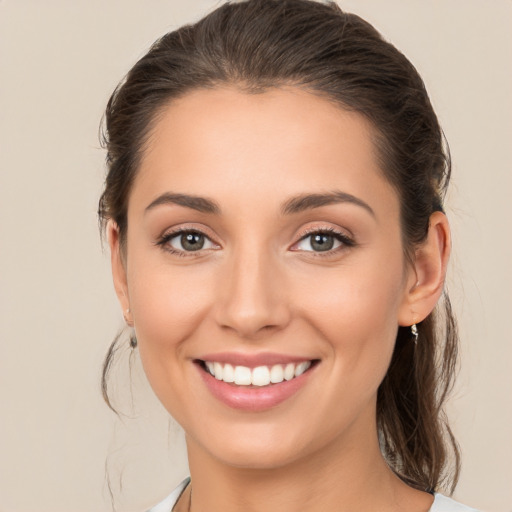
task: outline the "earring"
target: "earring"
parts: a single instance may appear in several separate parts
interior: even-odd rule
[[[130,337],[130,345],[131,349],[135,349],[136,348],[138,343],[135,334],[132,334]]]
[[[413,337],[414,344],[417,345],[418,338],[419,336],[418,329],[416,324],[412,324],[410,328],[411,329],[411,333]]]

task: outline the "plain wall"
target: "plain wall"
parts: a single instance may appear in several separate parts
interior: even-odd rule
[[[117,385],[128,414],[117,419],[102,402],[99,381],[103,355],[123,322],[111,285],[108,253],[102,253],[95,213],[104,175],[104,154],[98,143],[98,127],[106,101],[118,81],[158,36],[209,11],[220,2],[205,0],[0,0],[0,507],[0,511],[18,512],[111,511],[110,497],[105,479],[106,468],[119,511],[140,511],[161,499],[187,474],[183,436],[151,394],[136,359],[132,361],[132,379],[128,374],[128,358],[120,364]],[[449,414],[462,449],[463,469],[456,498],[491,512],[512,512],[512,337],[509,322],[512,312],[512,157],[512,2],[508,0],[394,0],[345,0],[340,5],[367,18],[411,59],[423,76],[451,147],[454,166],[453,183],[447,205],[453,231],[454,251],[448,284],[460,323],[462,339],[462,367]],[[133,406],[128,391],[133,388]]]

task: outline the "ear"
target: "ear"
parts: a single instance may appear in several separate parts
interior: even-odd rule
[[[117,224],[113,220],[109,220],[106,228],[109,246],[110,246],[112,272],[114,285],[116,293],[122,309],[125,320],[128,325],[133,326],[133,321],[130,309],[130,304],[128,292],[126,269],[125,260],[122,251],[119,228]]]
[[[441,212],[435,212],[430,216],[428,234],[425,241],[416,249],[412,266],[409,272],[404,299],[400,309],[398,321],[400,326],[408,326],[422,321],[431,313],[442,294],[451,247],[451,241],[449,225],[446,216]]]

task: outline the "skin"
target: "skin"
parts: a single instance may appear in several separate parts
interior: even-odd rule
[[[296,88],[282,88],[251,95],[232,87],[192,92],[166,106],[155,124],[129,199],[126,249],[121,249],[117,227],[112,221],[108,227],[115,287],[128,323],[135,328],[140,354],[149,382],[164,406],[185,430],[193,486],[192,511],[210,511],[428,511],[433,496],[407,487],[387,466],[379,450],[376,423],[376,395],[390,360],[398,327],[421,321],[431,312],[442,291],[450,243],[447,220],[442,213],[432,214],[427,241],[415,251],[413,265],[406,260],[401,239],[398,196],[380,170],[372,141],[372,126],[359,114],[346,112],[321,98]],[[269,410],[254,412],[235,410],[218,401],[203,384],[193,360],[204,354],[223,351],[245,353],[275,352],[320,360],[306,383],[295,395]],[[283,215],[283,204],[296,196],[341,191],[365,203],[368,208],[347,200]],[[158,246],[161,236],[179,228],[199,230],[209,238],[204,249],[180,255],[165,249],[180,250],[179,236]],[[214,200],[220,211],[204,212],[168,202],[146,208],[165,193],[194,195]],[[337,242],[330,252],[313,251],[309,231],[333,230],[352,240],[354,245]],[[188,510],[189,489],[178,503],[176,510]]]

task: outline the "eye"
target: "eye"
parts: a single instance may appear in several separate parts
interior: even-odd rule
[[[293,250],[312,252],[334,252],[342,246],[353,246],[354,244],[353,240],[343,234],[333,230],[320,230],[309,233],[293,246]]]
[[[218,245],[214,244],[205,234],[199,231],[191,230],[183,230],[165,235],[159,240],[158,244],[163,246],[172,253],[179,253],[194,252],[206,249],[213,249],[218,248]]]

